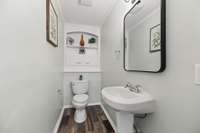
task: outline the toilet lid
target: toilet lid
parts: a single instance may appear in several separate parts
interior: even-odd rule
[[[77,102],[81,103],[86,102],[87,102],[88,98],[88,95],[84,94],[79,94],[81,95],[75,95],[73,98],[74,101]]]

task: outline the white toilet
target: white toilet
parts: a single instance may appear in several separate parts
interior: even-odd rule
[[[89,84],[87,80],[77,80],[79,81],[74,81],[70,82],[72,83],[72,90],[74,95],[73,98],[72,103],[76,110],[75,113],[74,118],[75,122],[79,123],[83,123],[86,119],[87,118],[86,109],[85,109],[88,103],[88,86],[89,88],[88,84]]]

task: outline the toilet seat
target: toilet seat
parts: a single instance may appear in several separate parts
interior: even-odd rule
[[[80,104],[85,103],[88,101],[88,95],[84,94],[79,94],[81,95],[76,95],[73,97],[73,101]]]

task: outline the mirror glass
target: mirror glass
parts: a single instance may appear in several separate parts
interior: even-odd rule
[[[165,8],[165,4],[163,4],[164,0],[138,0],[133,4],[133,8],[126,14],[124,21],[124,67],[126,71],[132,71],[153,72],[160,72],[164,71],[165,67],[165,12]]]

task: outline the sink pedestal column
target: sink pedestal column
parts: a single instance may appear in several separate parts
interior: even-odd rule
[[[117,127],[118,133],[134,133],[134,127],[133,129],[134,121],[134,117],[133,113],[125,112],[117,112],[116,116],[117,118]]]

